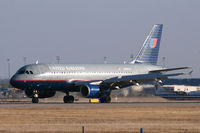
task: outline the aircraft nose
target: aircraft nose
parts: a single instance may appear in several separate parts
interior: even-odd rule
[[[10,84],[14,87],[15,87],[16,78],[15,74],[14,76],[12,76],[10,80]]]

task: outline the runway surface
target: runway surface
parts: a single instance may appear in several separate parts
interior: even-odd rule
[[[144,132],[153,133],[178,133],[195,133],[200,132],[200,125],[199,127],[200,119],[200,102],[197,101],[193,102],[184,101],[152,102],[125,102],[104,103],[100,103],[76,102],[72,104],[64,104],[61,100],[57,101],[42,101],[38,104],[31,104],[30,99],[27,101],[13,101],[15,100],[7,101],[0,101],[0,132],[25,133],[31,133],[35,132],[40,133],[48,132],[55,133],[80,133],[82,129],[82,126],[85,126],[85,133],[133,133],[139,132],[140,128],[144,128]],[[149,99],[146,101],[150,101]]]
[[[97,106],[101,107],[105,106],[106,107],[110,106],[113,107],[122,106],[137,107],[142,106],[140,107],[150,106],[155,107],[176,106],[200,106],[200,100],[183,101],[171,100],[164,99],[160,97],[118,97],[118,99],[112,98],[112,102],[110,103],[89,103],[89,99],[85,98],[77,98],[77,99],[73,104],[63,103],[63,97],[58,97],[60,98],[54,98],[40,99],[39,103],[38,104],[34,104],[32,103],[30,98],[9,99],[0,99],[0,107],[67,107],[85,107],[83,106],[89,107],[93,107]]]
[[[116,107],[196,107],[194,106],[200,107],[200,102],[140,102],[122,103],[80,103],[82,102],[69,104],[58,102],[49,102],[34,104],[30,102],[2,102],[4,103],[0,103],[0,108],[49,108],[47,107],[51,108],[53,107],[60,108],[64,108],[81,107]]]

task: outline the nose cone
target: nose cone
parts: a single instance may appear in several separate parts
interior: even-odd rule
[[[16,80],[16,76],[14,76],[16,75],[12,76],[10,80],[10,84],[14,87],[15,87]]]

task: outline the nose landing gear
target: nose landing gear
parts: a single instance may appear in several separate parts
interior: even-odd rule
[[[39,101],[38,95],[38,91],[37,90],[33,90],[32,103],[38,103]]]

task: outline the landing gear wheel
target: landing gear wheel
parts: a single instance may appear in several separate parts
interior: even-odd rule
[[[74,101],[74,97],[73,96],[69,96],[69,103],[73,103]]]
[[[64,96],[63,100],[65,104],[66,103],[73,103],[74,101],[74,97],[72,96]]]
[[[104,103],[104,98],[100,98],[100,103]]]
[[[33,90],[32,103],[38,103],[39,101],[38,95],[38,91],[37,90]]]
[[[108,95],[105,99],[105,103],[111,103],[111,97],[109,96]]]
[[[101,104],[102,103],[110,103],[111,101],[111,97],[109,96],[107,96],[100,99]]]
[[[33,97],[32,99],[32,103],[38,103],[39,101],[40,100],[36,97]]]
[[[65,102],[63,103],[68,103],[69,99],[68,101],[69,97],[70,96],[64,96],[63,101]]]

